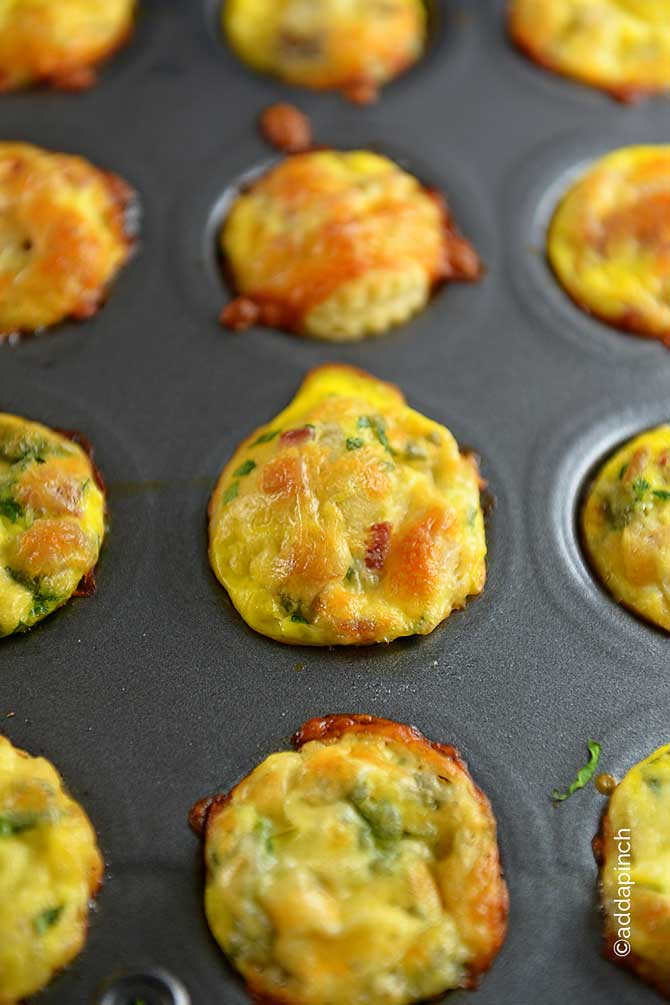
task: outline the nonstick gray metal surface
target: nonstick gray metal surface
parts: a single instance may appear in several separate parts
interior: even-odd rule
[[[0,408],[89,435],[109,488],[110,530],[93,599],[74,601],[27,635],[4,640],[0,648],[0,728],[16,745],[52,758],[92,817],[107,862],[106,878],[84,954],[35,1001],[44,1004],[185,1005],[184,991],[153,971],[162,967],[182,983],[193,1005],[244,1004],[247,995],[207,931],[202,912],[200,848],[186,825],[189,807],[199,797],[229,787],[311,716],[334,712],[367,712],[414,723],[430,737],[458,746],[495,807],[512,903],[507,943],[478,992],[451,994],[452,1005],[604,1005],[655,1002],[655,993],[601,958],[592,840],[603,802],[593,786],[554,809],[549,794],[583,763],[587,738],[603,742],[602,769],[619,773],[669,738],[670,686],[667,638],[616,605],[595,583],[582,558],[575,532],[575,504],[590,467],[622,439],[669,416],[670,354],[661,346],[618,333],[581,314],[556,287],[541,254],[544,224],[573,170],[604,151],[631,142],[670,142],[670,103],[658,99],[631,107],[532,67],[505,41],[501,1],[440,2],[431,52],[420,66],[385,89],[379,105],[355,110],[338,97],[293,90],[241,67],[217,35],[215,4],[198,0],[144,0],[136,39],[104,71],[98,88],[78,95],[34,91],[0,98],[0,136],[80,154],[123,175],[139,189],[143,212],[141,247],[99,317],[0,349]],[[281,646],[247,629],[208,569],[204,513],[212,481],[239,440],[286,405],[308,368],[330,359],[350,362],[401,385],[412,404],[449,426],[461,442],[477,450],[498,505],[489,520],[489,581],[483,594],[431,635],[373,648],[307,649]],[[320,344],[264,329],[231,335],[216,323],[226,292],[216,263],[215,230],[234,185],[273,156],[257,134],[255,119],[268,102],[292,99],[311,115],[318,142],[386,151],[446,193],[465,234],[472,239],[489,267],[483,284],[444,288],[419,318],[382,338],[351,346]]]

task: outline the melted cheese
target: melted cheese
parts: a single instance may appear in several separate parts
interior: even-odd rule
[[[61,154],[54,154],[26,144],[0,142],[0,337],[17,332],[31,332],[56,323],[70,316],[84,318],[94,313],[105,294],[107,286],[128,257],[130,243],[125,230],[125,209],[131,193],[120,179],[99,170],[82,158]]]
[[[295,1005],[398,1005],[438,995],[450,988],[466,986],[490,964],[504,938],[508,897],[500,873],[495,824],[489,805],[452,749],[439,750],[405,727],[374,719],[371,726],[355,726],[341,734],[305,743],[299,751],[272,754],[235,788],[229,800],[211,811],[206,834],[206,911],[213,935],[255,992]]]
[[[511,0],[509,12],[510,33],[520,47],[539,63],[554,71],[607,90],[621,97],[635,96],[639,92],[670,91],[670,23],[667,0]]]
[[[244,619],[256,630],[284,642],[327,645],[388,641],[403,635],[428,633],[484,585],[486,548],[477,467],[473,457],[461,455],[450,431],[408,407],[399,389],[346,366],[326,365],[310,373],[293,402],[267,426],[254,432],[237,450],[221,475],[210,504],[210,562]]]
[[[105,529],[105,505],[103,495],[96,483],[91,461],[77,444],[41,425],[0,412],[0,636],[27,629],[66,602],[75,591],[83,576],[96,566]]]
[[[633,332],[670,342],[670,145],[622,148],[602,158],[568,191],[556,210],[548,233],[548,255],[556,275],[572,298],[585,310],[612,324]]]
[[[90,823],[81,807],[68,796],[54,767],[42,758],[33,758],[13,747],[7,739],[0,735],[0,1005],[14,1005],[44,987],[55,973],[71,961],[80,951],[85,941],[89,898],[97,891],[102,878],[103,864]]]

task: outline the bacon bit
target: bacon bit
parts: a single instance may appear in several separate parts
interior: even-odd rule
[[[296,153],[308,151],[312,144],[312,130],[309,118],[293,105],[286,103],[277,103],[266,108],[260,117],[260,128],[265,139],[278,150],[288,153]]]
[[[279,442],[286,445],[296,445],[314,438],[314,432],[313,428],[308,426],[288,430],[284,432],[280,435]]]
[[[366,567],[372,570],[381,570],[385,563],[390,544],[392,525],[388,522],[383,522],[372,525],[369,530],[369,543],[366,551],[365,560]]]
[[[220,321],[222,325],[234,331],[242,331],[247,329],[258,323],[261,313],[259,305],[249,298],[243,297],[239,297],[234,299],[224,307],[220,315]]]
[[[343,96],[355,104],[364,105],[373,103],[377,101],[379,94],[379,89],[377,84],[371,79],[360,79],[346,84],[342,89]]]

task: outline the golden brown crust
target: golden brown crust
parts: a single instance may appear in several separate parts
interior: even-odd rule
[[[130,256],[137,236],[131,230],[131,209],[137,197],[133,189],[116,174],[99,169],[80,157],[49,152],[26,144],[0,143],[0,192],[5,208],[3,224],[7,252],[0,275],[0,338],[32,333],[70,318],[80,320],[92,317],[106,300],[111,282]]]
[[[297,751],[310,742],[335,743],[348,733],[372,735],[406,747],[428,764],[446,782],[463,775],[468,779],[469,787],[485,816],[494,819],[489,800],[471,778],[467,765],[454,746],[429,740],[413,726],[366,714],[330,714],[308,720],[292,735],[291,744]],[[505,938],[509,908],[509,900],[496,845],[484,859],[477,862],[475,870],[470,874],[469,898],[478,904],[477,908],[481,921],[485,920],[490,939],[486,951],[468,964],[466,977],[461,985],[464,989],[477,987],[479,976],[491,966]],[[227,793],[199,800],[190,811],[189,822],[195,833],[205,841],[218,816],[229,805],[235,794],[246,783],[247,775]],[[257,983],[252,976],[247,975],[247,984],[253,1000],[261,1005],[294,1005],[291,996],[270,995],[264,990],[260,975]]]
[[[430,294],[447,281],[475,281],[481,278],[484,268],[472,244],[461,235],[443,195],[423,185],[385,158],[362,151],[341,153],[326,148],[288,156],[245,190],[234,204],[222,230],[223,255],[229,279],[239,295],[222,310],[221,323],[237,332],[258,324],[337,341],[377,334],[422,308]],[[307,135],[295,135],[295,142],[307,142]],[[380,311],[388,312],[388,322],[379,319]],[[264,229],[270,220],[275,221],[265,235]]]

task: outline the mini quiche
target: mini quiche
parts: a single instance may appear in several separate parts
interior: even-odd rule
[[[318,150],[293,156],[280,162],[237,197],[222,227],[221,241],[224,260],[239,297],[225,308],[221,320],[230,327],[243,328],[255,323],[283,328],[318,339],[348,341],[379,334],[405,321],[424,308],[434,287],[446,280],[475,280],[481,276],[481,262],[470,244],[458,235],[444,200],[386,157],[365,151]]]
[[[607,91],[620,100],[630,101],[641,95],[656,92],[670,93],[670,18],[668,14],[668,0],[509,0],[509,27],[512,40],[534,61],[552,71]]]
[[[118,177],[100,170],[82,158],[49,152],[24,143],[0,142],[0,339],[22,332],[34,332],[70,317],[81,319],[94,315],[105,295],[108,285],[129,256],[133,241],[128,229],[128,210],[133,198],[133,191]]]
[[[338,715],[308,721],[293,738],[295,750],[271,754],[228,794],[195,805],[190,822],[204,836],[206,872],[205,909],[215,939],[246,980],[255,1000],[291,1005],[399,1005],[439,996],[449,989],[476,986],[478,976],[491,965],[506,935],[508,894],[501,872],[495,820],[487,797],[477,788],[454,747],[429,742],[415,728],[366,715]]]
[[[69,89],[78,89],[92,85],[96,79],[95,67],[121,45],[132,32],[135,0],[8,0],[0,0],[0,92],[38,83]]]
[[[223,29],[233,49],[242,60],[258,71],[273,74],[290,84],[323,90],[339,90],[353,102],[366,103],[376,99],[379,88],[415,63],[421,56],[426,40],[426,11],[423,0],[265,0],[226,0],[222,10]]]
[[[472,454],[462,454],[448,429],[408,407],[400,390],[348,366],[326,365],[310,372],[292,403],[269,424],[255,431],[239,448],[224,469],[209,504],[209,551],[212,568],[245,621],[258,632],[286,643],[321,645],[385,643],[401,636],[428,633],[484,587],[486,547],[477,464]]]
[[[0,413],[0,637],[27,629],[65,603],[91,576],[97,562],[105,530],[105,502],[96,469],[86,451],[71,439],[36,423],[12,415]]]
[[[600,866],[600,886],[604,920],[605,952],[610,959],[633,971],[644,980],[654,985],[664,998],[670,998],[670,745],[665,745],[632,768],[615,788],[603,817],[601,830],[594,840],[594,851]]]
[[[571,298],[584,310],[615,326],[636,334],[658,339],[670,346],[670,145],[625,147],[600,159],[571,187],[558,206],[548,231],[548,257],[555,274]]]
[[[104,867],[92,826],[81,806],[68,795],[57,772],[51,763],[40,757],[31,757],[0,735],[0,1005],[16,1005],[48,984],[54,974],[71,962],[82,949],[86,938],[89,899],[99,890]]]
[[[587,492],[581,518],[582,534],[587,555],[595,571],[614,598],[647,620],[670,631],[670,426],[665,425],[642,434],[628,442],[611,457],[598,472]]]

